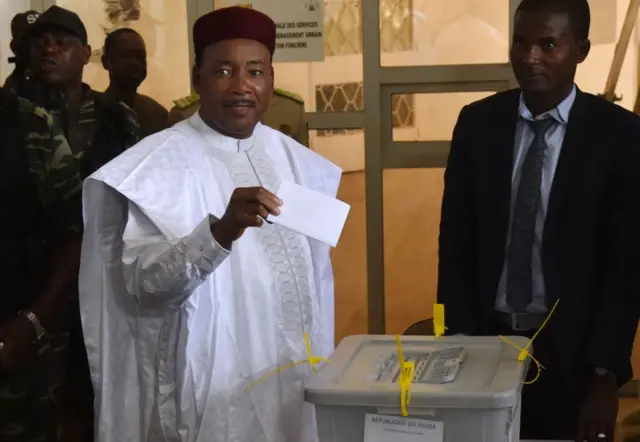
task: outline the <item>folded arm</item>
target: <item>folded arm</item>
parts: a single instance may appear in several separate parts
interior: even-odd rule
[[[437,293],[438,303],[445,304],[447,325],[449,334],[456,334],[460,333],[471,334],[475,333],[475,326],[473,310],[474,300],[473,282],[475,278],[475,222],[474,199],[472,189],[472,172],[468,150],[466,115],[467,108],[463,108],[454,129],[449,157],[444,179],[444,190],[441,214],[439,246],[438,288]]]
[[[227,257],[230,251],[219,245],[211,233],[211,224],[215,221],[214,217],[208,216],[190,234],[176,241],[167,241],[159,234],[148,236],[144,240],[126,244],[123,254],[123,271],[125,283],[129,293],[136,298],[141,305],[153,308],[178,308],[191,294]]]
[[[640,199],[637,192],[640,186],[640,123],[634,121],[625,133],[612,174],[605,219],[603,270],[603,284],[597,304],[594,308],[595,315],[587,358],[587,363],[592,367],[600,367],[616,374],[620,384],[624,383],[632,376],[630,361],[640,314]]]

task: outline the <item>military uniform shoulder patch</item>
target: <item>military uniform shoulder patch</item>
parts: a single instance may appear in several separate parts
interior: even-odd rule
[[[185,109],[194,104],[198,103],[200,99],[199,95],[195,93],[188,96],[174,100],[174,103],[177,108],[181,109]]]
[[[304,104],[304,99],[299,95],[282,89],[276,88],[275,87],[274,92],[276,95],[291,99],[301,104]]]

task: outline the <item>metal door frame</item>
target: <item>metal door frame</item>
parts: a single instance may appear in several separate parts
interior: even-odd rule
[[[365,165],[367,272],[368,317],[368,333],[373,334],[384,334],[386,329],[384,256],[383,169],[440,168],[446,166],[450,141],[393,142],[392,131],[391,95],[398,94],[485,91],[495,91],[507,89],[516,85],[509,63],[496,64],[436,66],[382,67],[380,53],[380,19],[379,0],[362,0],[363,54]],[[513,15],[521,0],[509,0],[509,35],[511,35]]]
[[[384,245],[383,198],[383,170],[403,168],[440,168],[446,165],[450,141],[393,142],[392,130],[391,96],[397,94],[485,91],[497,91],[507,89],[516,85],[509,63],[497,64],[435,66],[383,67],[380,62],[380,15],[379,0],[361,0],[361,11],[363,54],[363,84],[364,112],[338,112],[334,113],[312,112],[306,114],[309,130],[334,129],[364,129],[365,156],[366,222],[368,322],[368,331],[372,334],[385,334]],[[187,14],[190,33],[195,21],[198,17],[210,11],[214,3],[210,0],[187,0]],[[521,0],[509,0],[509,33],[511,33],[513,14]],[[192,42],[189,35],[190,67],[194,61]]]

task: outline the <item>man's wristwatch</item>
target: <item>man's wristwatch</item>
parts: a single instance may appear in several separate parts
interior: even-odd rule
[[[40,321],[34,313],[28,310],[20,310],[17,314],[24,316],[33,326],[35,330],[36,336],[36,341],[40,340],[46,333],[46,329],[43,326]]]

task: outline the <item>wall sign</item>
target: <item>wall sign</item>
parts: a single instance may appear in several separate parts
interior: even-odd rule
[[[260,11],[270,16],[276,23],[276,49],[273,62],[307,62],[324,60],[324,2],[320,0],[254,0],[251,4],[244,0],[232,0],[227,2],[227,6],[238,6],[249,7]]]

